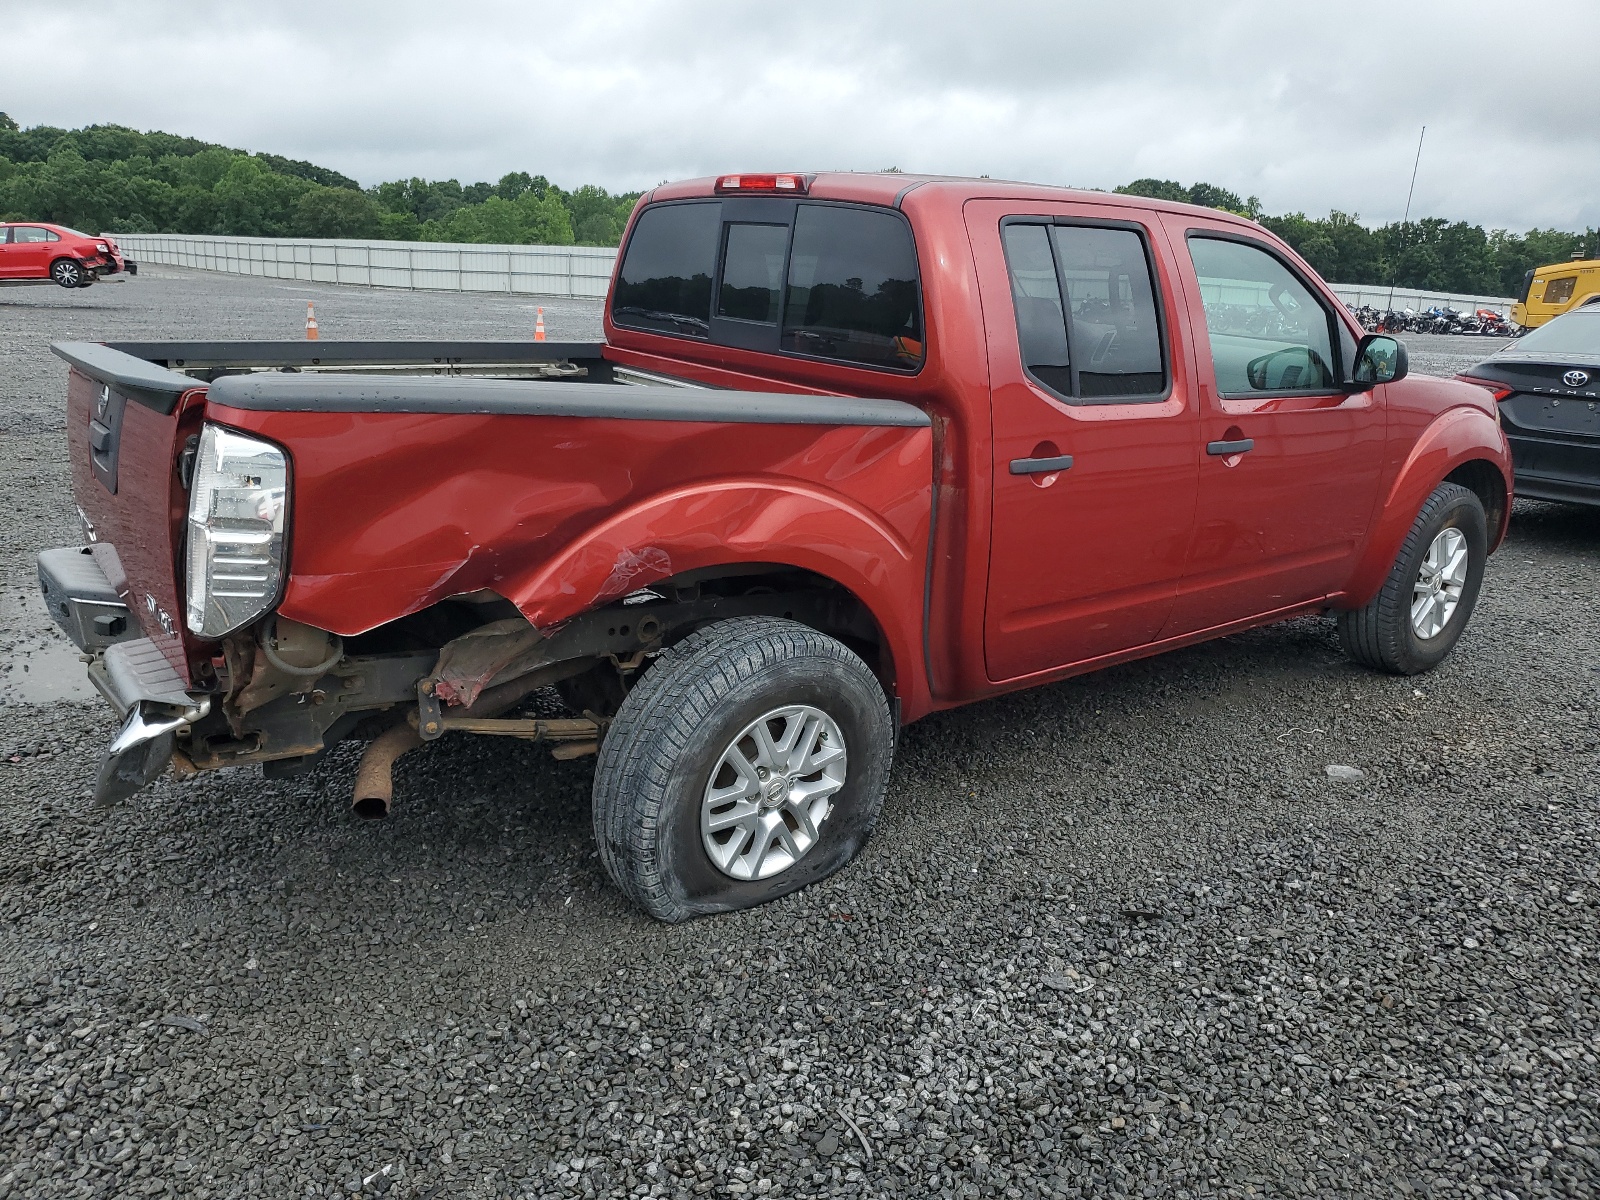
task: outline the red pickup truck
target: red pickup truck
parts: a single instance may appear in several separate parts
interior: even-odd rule
[[[125,720],[101,766],[100,799],[124,798],[172,765],[180,774],[257,761],[272,775],[302,770],[339,739],[368,739],[353,795],[358,813],[387,813],[396,756],[450,732],[545,741],[559,758],[595,753],[594,824],[602,862],[621,890],[664,921],[760,903],[833,872],[862,847],[882,804],[899,726],[935,711],[1294,616],[1331,611],[1350,655],[1373,668],[1410,674],[1436,665],[1459,639],[1509,515],[1511,458],[1486,389],[1408,374],[1403,344],[1363,332],[1310,268],[1260,226],[1215,210],[1021,184],[887,175],[730,175],[655,188],[633,213],[604,313],[604,343],[69,343],[69,442],[86,544],[42,553],[40,576],[51,610],[89,657],[89,675]],[[528,710],[554,687],[571,715]]]

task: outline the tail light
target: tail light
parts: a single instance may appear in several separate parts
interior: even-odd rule
[[[1459,374],[1455,377],[1461,381],[1479,386],[1488,389],[1497,403],[1504,401],[1515,392],[1515,388],[1502,382],[1489,380],[1465,374]]]
[[[189,507],[187,535],[187,628],[204,638],[219,638],[270,611],[277,599],[282,580],[284,541],[288,505],[286,456],[278,447],[207,423],[200,437]]]
[[[808,186],[808,177],[799,174],[782,173],[778,174],[737,174],[718,177],[714,190],[720,194],[766,193],[787,194],[806,194]]]

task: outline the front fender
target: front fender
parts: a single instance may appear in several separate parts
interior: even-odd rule
[[[1497,527],[1489,530],[1491,551],[1502,541],[1509,518],[1511,487],[1510,448],[1496,418],[1481,408],[1461,406],[1446,410],[1433,420],[1416,440],[1389,489],[1357,569],[1338,607],[1356,609],[1369,603],[1382,586],[1423,504],[1445,478],[1462,466],[1475,461],[1486,461],[1498,472],[1505,497]]]
[[[932,482],[920,471],[899,502],[882,514],[839,492],[801,480],[749,477],[689,485],[652,495],[610,515],[534,566],[503,581],[499,588],[536,627],[547,628],[656,582],[687,571],[744,564],[780,564],[811,571],[849,590],[867,607],[885,637],[901,689],[921,677],[915,665],[919,651]]]

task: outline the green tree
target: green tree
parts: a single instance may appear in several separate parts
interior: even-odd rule
[[[1144,178],[1115,188],[1115,193],[1182,203],[1191,203],[1190,190],[1175,181]]]
[[[295,236],[311,238],[373,238],[384,234],[381,210],[370,196],[359,190],[314,185],[296,200],[291,218],[290,229]]]

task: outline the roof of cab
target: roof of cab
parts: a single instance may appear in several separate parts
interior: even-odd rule
[[[1108,204],[1173,212],[1227,221],[1254,229],[1256,222],[1224,210],[1124,194],[1024,182],[983,178],[910,174],[897,172],[823,172],[803,173],[810,180],[806,195],[811,199],[834,200],[897,207],[908,194],[921,189],[938,189],[962,201],[970,199],[1007,199]],[[715,188],[719,175],[662,184],[644,195],[643,203],[716,196]]]

